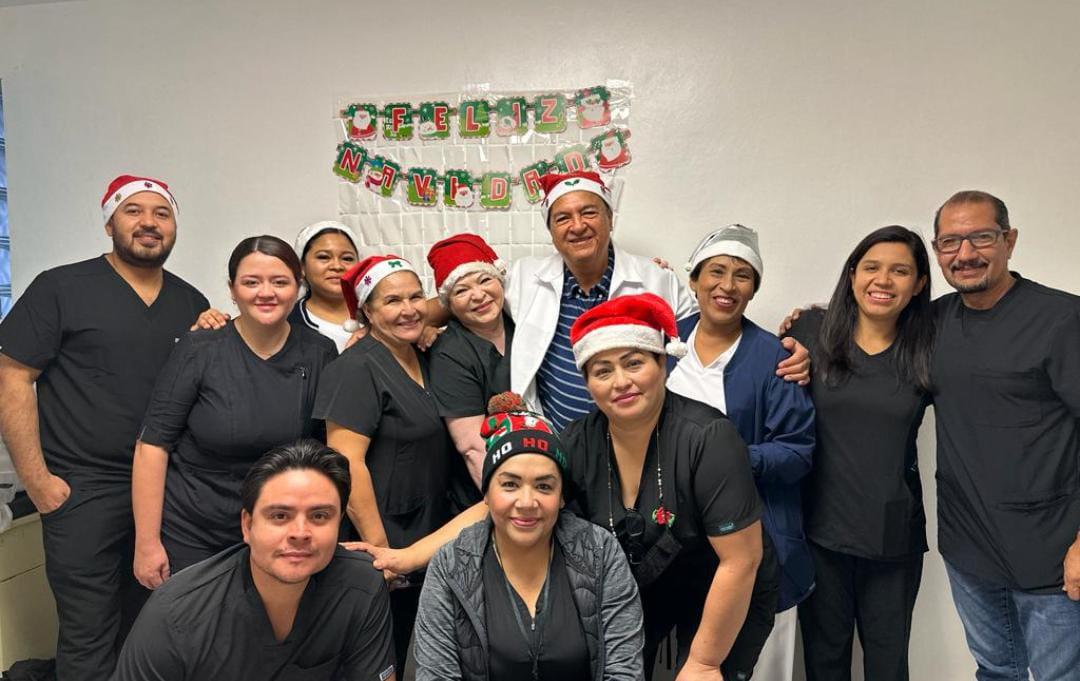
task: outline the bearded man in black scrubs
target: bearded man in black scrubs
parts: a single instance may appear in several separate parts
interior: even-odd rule
[[[123,649],[112,681],[247,681],[392,681],[396,678],[389,596],[381,573],[372,567],[369,555],[337,547],[339,526],[352,484],[346,457],[312,439],[272,449],[251,467],[241,487],[243,542],[184,570],[156,590],[139,617]]]
[[[1001,200],[985,192],[966,191],[955,194],[937,211],[933,245],[944,276],[957,292],[935,300],[937,335],[932,375],[937,426],[939,543],[948,570],[953,597],[979,670],[978,679],[1028,678],[1029,669],[1039,681],[1080,680],[1080,346],[1080,297],[1040,285],[1007,269],[1018,235]]]
[[[106,234],[113,240],[111,253],[45,271],[35,278],[0,325],[0,428],[19,475],[42,520],[47,575],[56,600],[60,626],[57,656],[57,676],[65,681],[99,681],[113,671],[117,651],[148,593],[136,583],[132,574],[134,533],[131,505],[131,467],[138,428],[158,372],[174,346],[209,302],[196,289],[162,268],[176,240],[176,203],[165,182],[124,174],[111,182],[101,204]]]

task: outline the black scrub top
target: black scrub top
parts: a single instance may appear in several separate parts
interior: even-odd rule
[[[853,343],[850,352],[852,372],[844,381],[826,383],[821,367],[825,364],[820,355],[820,331],[824,317],[823,311],[809,310],[794,323],[789,333],[810,350],[816,368],[809,388],[816,412],[816,444],[813,468],[804,481],[804,528],[809,540],[832,551],[874,560],[894,560],[915,556],[927,550],[916,439],[930,397],[910,381],[902,380],[895,365],[896,343],[878,354],[869,355]]]
[[[452,319],[429,352],[431,373],[436,378],[431,388],[439,405],[440,415],[448,418],[486,415],[488,401],[492,396],[510,390],[510,352],[514,331],[513,321],[504,313],[505,344],[506,354],[500,354],[493,344],[470,331],[456,319]]]
[[[184,281],[165,270],[160,293],[149,307],[102,255],[86,261],[54,268],[38,275],[0,324],[0,352],[20,363],[42,371],[36,382],[42,451],[50,471],[62,477],[129,481],[135,442],[157,376],[178,341],[209,303],[204,296]]]
[[[208,681],[384,681],[394,669],[394,658],[389,598],[381,573],[373,568],[367,555],[338,548],[328,567],[311,577],[302,596],[292,629],[283,642],[277,642],[263,602],[251,578],[250,551],[241,543],[175,575],[153,593],[137,619],[119,657],[112,681]]]
[[[269,449],[317,434],[317,425],[312,416],[318,382],[337,351],[330,340],[305,327],[292,325],[286,342],[278,353],[264,361],[247,346],[231,321],[222,330],[194,330],[181,340],[158,378],[139,439],[170,451],[162,520],[162,536],[191,548],[216,551],[240,541],[240,487],[249,467]]]
[[[429,390],[416,384],[384,345],[368,334],[345,351],[329,368],[319,388],[314,414],[317,418],[332,422],[371,439],[365,459],[371,477],[378,508],[391,548],[405,547],[446,523],[450,516],[447,494],[451,456],[458,457],[451,443],[433,396]],[[431,387],[432,381],[425,355],[417,352],[425,385]]]
[[[749,463],[749,454],[733,423],[717,409],[667,390],[658,428],[660,437],[653,437],[645,459],[635,510],[644,518],[644,530],[639,537],[629,535],[636,527],[627,527],[628,510],[623,506],[617,463],[608,441],[608,418],[598,409],[570,424],[560,437],[569,456],[571,509],[582,517],[609,530],[612,524],[645,596],[645,589],[669,589],[673,597],[693,591],[701,599],[707,591],[718,560],[707,538],[730,534],[746,528],[761,518],[762,508]],[[657,463],[659,457],[664,509],[675,514],[669,531],[655,520],[660,505]],[[666,570],[653,580],[643,579],[643,567],[652,561],[667,562]]]
[[[494,552],[493,541],[489,545],[483,559],[483,585],[485,597],[485,619],[489,633],[489,674],[492,681],[515,680],[591,681],[591,666],[584,630],[573,598],[562,549],[555,543],[548,577],[537,600],[534,619],[523,600],[510,585]]]
[[[990,310],[977,310],[966,307],[959,294],[951,293],[934,301],[937,329],[933,373],[937,437],[938,547],[945,560],[965,572],[992,583],[1038,593],[1060,595],[1063,582],[1063,558],[1080,530],[1080,297],[1042,285],[1012,272],[1017,281]]]

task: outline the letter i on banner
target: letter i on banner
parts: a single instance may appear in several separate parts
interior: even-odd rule
[[[401,141],[411,140],[413,134],[412,111],[409,103],[393,103],[385,105],[383,112],[384,121],[383,126],[384,137],[388,140]]]
[[[367,160],[367,151],[362,147],[346,141],[337,146],[337,157],[333,169],[334,174],[354,183],[359,181],[365,164]]]
[[[419,129],[420,138],[426,140],[432,140],[447,139],[450,134],[449,116],[450,108],[447,102],[423,102],[420,107],[419,114],[420,118]]]
[[[504,172],[490,172],[483,175],[481,185],[481,196],[480,203],[482,207],[500,209],[509,208],[511,204],[511,196],[510,192],[511,174]]]
[[[459,133],[462,138],[478,138],[487,137],[490,133],[490,109],[487,100],[470,100],[461,102],[458,107]]]
[[[534,129],[541,133],[559,133],[566,130],[566,100],[564,95],[556,93],[538,95],[534,101],[533,107],[534,111]]]
[[[415,167],[409,169],[407,173],[407,202],[412,205],[419,206],[435,206],[437,202],[437,171],[432,168],[421,168]]]
[[[524,134],[528,130],[527,111],[527,100],[522,97],[513,97],[496,100],[496,126],[495,131],[498,136],[505,137]]]
[[[447,170],[444,177],[444,205],[464,209],[470,208],[475,202],[475,193],[473,189],[473,180],[468,170]]]
[[[541,176],[547,173],[550,168],[550,164],[546,161],[539,161],[520,170],[519,175],[526,198],[529,203],[535,204],[542,200],[543,196],[540,180]]]

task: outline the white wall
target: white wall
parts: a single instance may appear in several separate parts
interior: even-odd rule
[[[1021,233],[1013,267],[1050,285],[1080,291],[1080,236],[1070,212],[1080,171],[1077,27],[1080,3],[991,0],[818,1],[626,2],[467,3],[412,1],[402,3],[95,0],[0,9],[0,68],[7,120],[13,275],[18,294],[39,270],[108,250],[96,209],[108,178],[123,171],[158,175],[173,184],[182,206],[180,242],[168,265],[222,306],[228,301],[223,284],[226,254],[241,236],[266,230],[290,238],[300,224],[336,213],[335,182],[329,171],[335,139],[329,119],[336,95],[440,92],[483,81],[504,89],[570,88],[622,77],[634,82],[633,153],[617,236],[624,245],[681,263],[705,229],[737,220],[761,229],[767,273],[750,315],[770,327],[794,304],[826,298],[845,255],[861,235],[882,224],[902,223],[929,233],[933,209],[956,189],[981,187],[1005,198]],[[949,597],[939,555],[930,553],[916,612],[912,648],[912,679],[971,679],[973,666]],[[920,441],[933,536],[933,433],[929,422]]]

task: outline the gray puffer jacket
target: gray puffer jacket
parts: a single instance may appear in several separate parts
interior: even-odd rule
[[[607,531],[565,511],[560,514],[554,534],[563,552],[573,595],[586,637],[594,681],[640,681],[643,677],[643,617],[636,584],[617,540]],[[416,681],[488,681],[488,631],[486,627],[482,561],[491,530],[491,520],[487,519],[463,530],[456,539],[439,550],[429,565],[420,600],[415,630]]]

